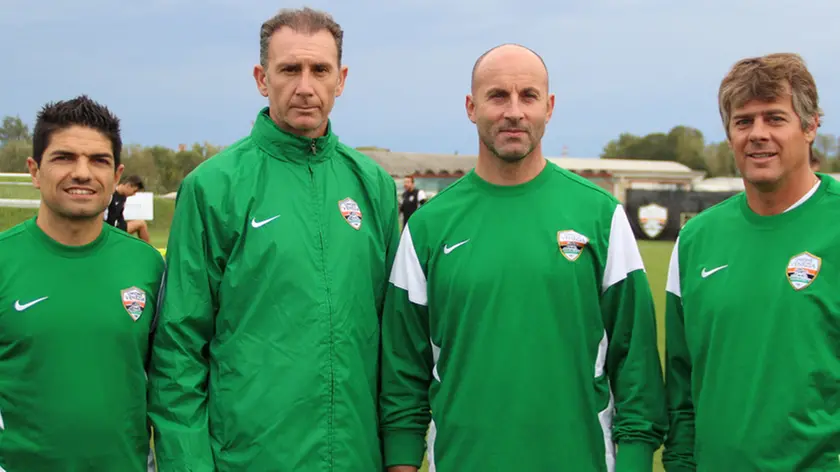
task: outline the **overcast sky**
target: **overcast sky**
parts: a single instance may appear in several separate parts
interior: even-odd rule
[[[375,145],[398,151],[475,154],[475,130],[463,111],[472,63],[483,51],[499,43],[518,42],[538,51],[546,60],[557,105],[544,141],[546,155],[559,156],[566,145],[570,156],[596,157],[608,141],[623,132],[646,134],[682,124],[699,128],[709,141],[724,139],[716,104],[717,87],[732,63],[742,57],[780,51],[797,52],[804,57],[816,78],[825,115],[822,132],[840,134],[840,27],[840,0],[724,0],[684,1],[662,0],[519,1],[483,0],[321,0],[307,4],[330,11],[345,29],[345,60],[350,70],[344,95],[339,98],[332,116],[337,134],[350,146]],[[259,0],[0,0],[0,41],[4,44],[0,77],[0,115],[19,115],[30,125],[42,103],[85,93],[109,106],[122,118],[125,142],[174,146],[204,141],[226,145],[249,132],[251,122],[265,101],[256,90],[251,69],[258,60],[258,26],[281,6],[301,6],[305,4]]]

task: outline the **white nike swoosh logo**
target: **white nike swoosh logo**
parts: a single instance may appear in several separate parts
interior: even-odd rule
[[[15,301],[14,308],[18,311],[23,311],[36,304],[47,299],[49,297],[43,297],[38,299],[37,299],[30,302],[22,305],[20,304],[20,300]]]
[[[715,273],[716,272],[728,267],[728,265],[724,265],[719,267],[718,267],[708,271],[704,268],[701,271],[701,278],[705,278]]]
[[[449,247],[450,246],[445,245],[443,249],[444,254],[448,254],[454,250],[455,249],[465,244],[470,240],[468,239]]]
[[[255,218],[252,218],[251,226],[254,228],[258,228],[274,220],[275,219],[280,217],[280,215],[277,215],[273,217],[265,220],[263,220],[258,222]]]

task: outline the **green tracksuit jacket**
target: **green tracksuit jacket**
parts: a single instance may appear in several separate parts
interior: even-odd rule
[[[184,179],[179,191],[167,251],[168,267],[159,323],[154,340],[150,382],[150,414],[155,430],[156,455],[160,472],[244,471],[367,472],[380,470],[382,465],[376,406],[378,386],[379,325],[389,269],[399,235],[395,180],[370,158],[340,143],[332,132],[314,140],[282,132],[264,110],[259,113],[251,134],[202,164]]]

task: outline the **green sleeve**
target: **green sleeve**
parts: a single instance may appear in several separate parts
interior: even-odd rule
[[[151,364],[149,376],[150,392],[149,416],[154,428],[155,453],[159,472],[213,472],[215,468],[211,449],[207,410],[208,358],[208,345],[213,333],[219,285],[222,273],[218,256],[219,248],[205,212],[210,208],[192,179],[188,177],[179,188],[167,249],[167,273],[161,303],[161,310],[153,339]]]
[[[667,428],[667,417],[662,366],[657,347],[657,333],[655,307],[647,278],[636,242],[623,210],[620,206],[614,215],[604,279],[601,307],[607,333],[606,371],[614,398],[613,439],[617,445],[616,472],[649,472],[652,468],[654,451],[662,444]]]
[[[386,174],[387,182],[385,187],[388,191],[384,201],[386,202],[385,206],[388,216],[388,223],[386,229],[386,266],[390,270],[393,266],[400,240],[400,231],[398,202],[396,185],[394,179]],[[387,291],[388,282],[384,288]],[[380,312],[383,313],[384,307]]]
[[[678,239],[672,255],[666,291],[666,372],[667,404],[670,426],[663,453],[663,464],[668,472],[684,472],[697,470],[694,460],[694,410],[691,392],[691,362],[685,336],[679,270]]]
[[[382,327],[382,389],[380,403],[385,466],[390,467],[400,465],[421,466],[425,450],[425,436],[431,419],[428,392],[432,378],[433,362],[432,347],[430,341],[428,315],[426,304],[426,282],[414,248],[409,230],[407,227],[403,232],[395,259],[387,292]]]

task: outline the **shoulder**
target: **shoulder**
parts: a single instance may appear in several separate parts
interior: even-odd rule
[[[103,231],[109,231],[108,240],[109,245],[113,246],[130,264],[134,264],[149,265],[158,271],[163,272],[165,265],[165,259],[158,249],[142,240],[120,230],[107,224],[103,226]]]
[[[382,193],[396,201],[397,197],[396,183],[394,177],[389,174],[379,163],[369,156],[339,141],[336,146],[336,156],[342,164],[346,165],[352,173],[357,175],[360,180],[368,187],[373,187],[373,190]]]
[[[380,180],[395,184],[393,177],[377,162],[369,156],[339,141],[336,146],[336,153],[341,157],[343,161],[348,162],[360,172]]]
[[[621,204],[619,200],[608,191],[589,180],[575,173],[561,167],[557,164],[551,161],[547,161],[547,165],[552,169],[555,175],[555,179],[559,180],[563,186],[561,191],[567,194],[569,198],[576,199],[574,198],[584,199],[589,203],[593,203],[603,205],[612,210]]]
[[[182,184],[191,187],[207,185],[216,185],[220,179],[233,175],[241,168],[252,168],[251,161],[259,157],[259,149],[250,135],[239,139],[216,154],[201,163],[182,180]]]
[[[703,210],[686,222],[679,232],[679,236],[681,244],[685,243],[698,234],[709,230],[713,230],[723,225],[727,226],[731,223],[733,218],[740,219],[741,215],[740,211],[740,206],[743,202],[745,195],[742,191],[736,194],[727,198],[722,201]]]
[[[471,192],[471,185],[468,177],[475,170],[473,170],[450,184],[441,190],[425,203],[416,210],[411,216],[412,220],[420,221],[430,218],[435,218],[449,213],[454,207],[458,207],[464,205],[464,195]]]
[[[836,198],[840,197],[840,182],[834,176],[839,174],[832,175],[830,174],[818,174],[822,182],[827,185],[826,193],[832,197],[830,198]]]
[[[26,226],[29,219],[28,219],[0,232],[0,247],[8,247],[14,244],[26,235]],[[8,250],[0,250],[0,253],[10,254],[14,251]]]

